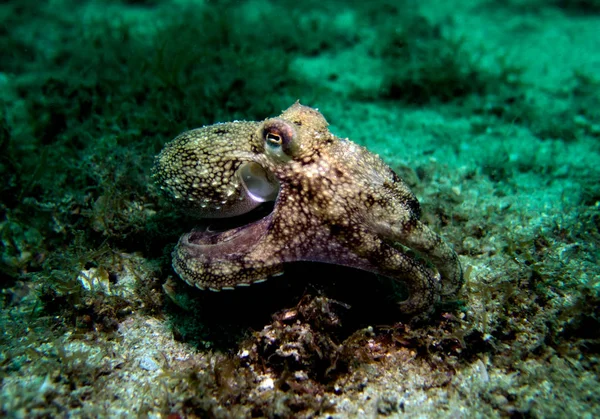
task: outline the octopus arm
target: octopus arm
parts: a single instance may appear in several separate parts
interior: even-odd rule
[[[463,278],[462,269],[458,256],[450,246],[437,234],[419,220],[413,217],[407,218],[405,217],[391,223],[377,222],[377,228],[382,237],[386,239],[387,242],[400,244],[414,250],[433,264],[440,273],[441,281],[441,295],[445,297],[451,297],[456,295],[464,282]]]

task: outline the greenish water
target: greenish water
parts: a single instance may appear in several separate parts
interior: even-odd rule
[[[599,415],[600,285],[599,269],[600,183],[600,3],[591,0],[415,1],[72,1],[4,1],[0,6],[0,206],[2,310],[0,320],[0,414],[9,417],[360,417],[366,415],[438,417],[465,416],[595,417]],[[422,220],[457,251],[467,280],[457,298],[441,303],[429,317],[415,324],[395,310],[395,301],[406,291],[368,273],[325,264],[293,263],[281,277],[229,293],[201,292],[185,285],[171,268],[171,251],[181,236],[200,222],[163,199],[150,176],[155,157],[167,142],[183,131],[220,122],[273,118],[297,101],[320,110],[335,135],[348,138],[376,153],[410,186],[422,205]]]

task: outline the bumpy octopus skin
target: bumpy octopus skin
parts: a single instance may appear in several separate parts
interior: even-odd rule
[[[297,102],[277,117],[258,122],[238,121],[213,125],[185,132],[166,145],[156,159],[153,175],[159,187],[182,208],[200,218],[226,218],[248,213],[264,202],[275,201],[272,212],[253,222],[223,231],[196,230],[182,236],[173,253],[173,266],[178,275],[191,286],[216,291],[249,285],[283,273],[285,262],[313,261],[345,265],[393,278],[406,284],[410,296],[398,304],[403,313],[426,314],[441,297],[453,297],[463,284],[462,269],[457,255],[439,236],[420,221],[420,205],[406,184],[377,156],[347,139],[338,138],[328,130],[328,123],[318,111]],[[405,251],[411,249],[430,262],[437,272]]]

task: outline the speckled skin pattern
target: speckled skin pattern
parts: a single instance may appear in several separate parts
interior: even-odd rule
[[[415,315],[428,313],[439,298],[455,296],[463,282],[461,266],[456,253],[435,233],[419,221],[420,207],[416,198],[405,183],[377,156],[347,139],[338,138],[328,130],[328,123],[317,110],[296,103],[278,117],[259,122],[235,122],[218,124],[184,132],[167,145],[156,159],[153,175],[159,187],[183,209],[201,218],[231,217],[248,212],[262,201],[275,200],[273,211],[260,219],[225,231],[193,231],[182,236],[173,253],[173,266],[178,275],[190,285],[214,291],[249,285],[283,273],[286,261],[315,261],[345,265],[372,272],[405,282],[410,296],[399,304],[401,311]],[[260,200],[256,199],[253,187],[243,180],[258,178]],[[430,262],[436,269],[429,267],[405,251],[411,249]]]

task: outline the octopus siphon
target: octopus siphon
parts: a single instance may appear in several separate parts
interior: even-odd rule
[[[329,131],[327,122],[319,111],[296,102],[279,116],[259,122],[237,121],[212,125],[184,132],[166,145],[155,161],[153,177],[162,191],[189,214],[202,219],[230,218],[243,220],[244,214],[258,212],[259,218],[223,230],[197,229],[182,236],[173,252],[173,267],[177,274],[191,286],[217,291],[250,285],[281,274],[287,262],[309,261],[339,264],[375,273],[404,283],[409,297],[398,303],[401,311],[411,315],[426,315],[441,298],[454,298],[464,282],[458,255],[441,237],[421,222],[419,202],[404,181],[376,155],[347,139],[339,138]]]

